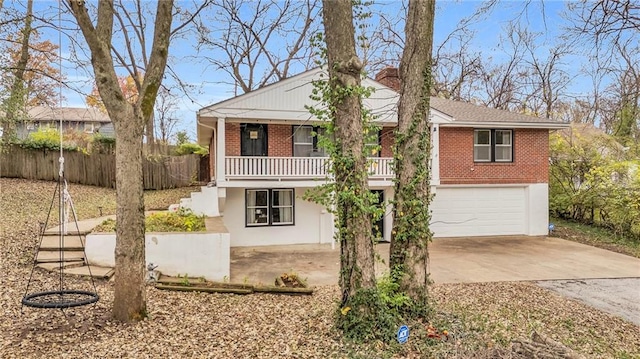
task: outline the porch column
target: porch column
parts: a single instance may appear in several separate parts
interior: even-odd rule
[[[226,154],[225,145],[225,118],[218,118],[217,122],[216,141],[216,177],[218,185],[219,186],[221,182],[226,182],[225,171],[225,152]]]
[[[440,132],[438,123],[432,123],[431,128],[431,185],[440,185],[440,176],[439,153],[439,134]]]

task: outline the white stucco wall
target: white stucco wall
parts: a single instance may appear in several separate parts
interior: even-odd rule
[[[307,188],[295,188],[295,224],[284,226],[269,226],[249,227],[245,226],[245,188],[227,188],[227,195],[225,209],[223,217],[224,223],[231,235],[231,246],[249,246],[329,243],[334,242],[334,216],[322,206],[302,199]],[[388,206],[384,222],[385,241],[390,239],[392,224],[391,206]],[[391,187],[374,187],[370,189],[380,189],[385,190],[384,197],[385,201],[390,199],[394,193]]]
[[[511,235],[522,235],[539,236],[548,234],[548,184],[495,185],[454,185],[436,186],[434,200],[431,205],[432,215],[431,229],[436,237]],[[322,206],[302,200],[305,188],[295,188],[295,226],[273,226],[245,227],[245,190],[241,188],[228,188],[226,208],[223,219],[231,235],[231,246],[289,245],[296,244],[332,243],[334,230],[333,226],[333,217]],[[390,240],[393,221],[390,204],[384,217],[384,240]],[[393,189],[389,187],[375,187],[371,189],[383,189],[386,202],[393,197]]]
[[[305,192],[306,188],[295,188],[295,212],[294,225],[245,227],[245,188],[227,188],[227,195],[223,221],[231,236],[231,246],[250,246],[275,245],[331,243],[334,234],[330,232],[331,214],[323,213],[324,207],[301,199]]]
[[[528,201],[527,205],[528,219],[529,219],[527,235],[534,236],[545,236],[549,234],[548,225],[549,227],[549,212],[548,189],[548,183],[540,183],[538,184],[532,184],[527,187],[527,192],[526,192]]]
[[[145,242],[146,264],[153,263],[162,274],[173,276],[188,274],[191,277],[203,277],[209,280],[222,281],[229,278],[230,272],[230,233],[146,233]],[[89,264],[110,267],[115,266],[114,252],[115,248],[115,234],[89,234],[86,238],[86,244],[85,251]]]

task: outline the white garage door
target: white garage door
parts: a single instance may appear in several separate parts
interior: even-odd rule
[[[451,187],[445,188],[439,187],[436,191],[436,195],[432,204],[432,223],[431,228],[435,237],[472,236],[503,235],[520,235],[526,233],[526,187],[495,187],[461,188]]]

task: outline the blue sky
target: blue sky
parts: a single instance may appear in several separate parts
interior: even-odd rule
[[[192,138],[195,137],[195,124],[196,110],[206,106],[234,96],[234,87],[223,83],[231,80],[222,73],[207,69],[205,65],[194,61],[195,52],[192,39],[180,39],[172,43],[170,64],[181,80],[194,86],[189,97],[182,96],[176,115],[182,119],[179,127],[188,131]],[[544,1],[544,11],[541,2],[533,2],[525,9],[523,1],[504,2],[487,14],[477,19],[472,25],[476,34],[470,46],[474,49],[481,50],[484,56],[491,56],[497,59],[505,54],[499,47],[502,27],[509,21],[519,16],[522,25],[532,30],[543,32],[548,39],[552,40],[559,35],[559,13],[566,7],[563,1]],[[473,14],[482,1],[438,1],[437,5],[434,38],[435,45],[441,43],[446,36],[457,27],[460,20]],[[63,59],[62,64],[63,72],[70,86],[77,88],[81,93],[64,89],[65,102],[61,106],[85,107],[85,94],[89,93],[93,86],[93,79],[90,72],[78,67],[75,63]],[[62,42],[62,57],[67,60],[70,56],[69,47],[70,41],[67,36],[61,36],[55,31],[44,29],[42,33],[42,39],[48,39],[54,43]],[[58,1],[36,1],[36,13],[45,14],[57,23]],[[397,1],[385,1],[377,5],[384,13],[393,16],[401,12],[401,3]],[[75,33],[75,40],[86,48],[81,33]],[[62,19],[62,24],[70,24],[68,15]],[[19,2],[14,2],[13,6],[20,6]],[[173,80],[168,77],[167,84]],[[399,30],[404,30],[400,25]]]

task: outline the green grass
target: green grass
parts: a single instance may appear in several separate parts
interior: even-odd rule
[[[552,235],[557,237],[574,241],[617,252],[635,257],[640,259],[640,241],[627,237],[616,234],[606,228],[579,223],[551,217],[550,222],[555,225],[555,229]]]

